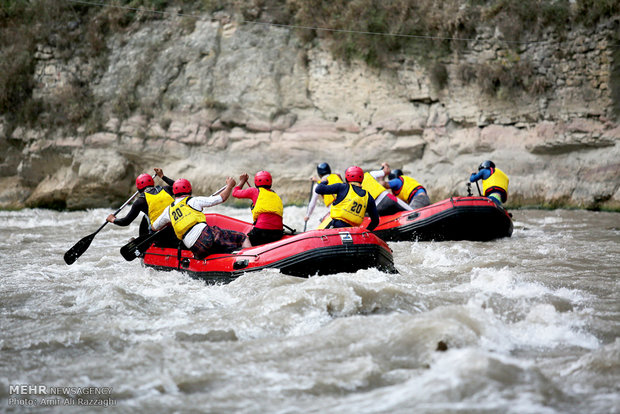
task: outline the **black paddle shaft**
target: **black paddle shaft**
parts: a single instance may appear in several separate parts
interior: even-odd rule
[[[312,199],[313,193],[314,183],[315,182],[311,181],[310,189],[309,200],[309,204]],[[307,227],[307,222],[306,220],[304,224],[304,228],[303,232],[305,232]]]
[[[73,264],[83,253],[87,250],[95,236],[107,223],[107,221],[97,230],[93,233],[83,238],[79,241],[70,249],[64,254],[64,258],[65,262],[69,265]]]
[[[64,254],[64,259],[68,266],[69,265],[73,264],[88,248],[92,242],[97,233],[103,229],[108,223],[107,219],[95,232],[83,238],[79,241],[70,249]],[[137,191],[113,214],[116,215],[140,193]]]
[[[476,181],[476,185],[479,195],[482,196],[482,191],[481,193],[480,188],[478,182],[479,181]]]

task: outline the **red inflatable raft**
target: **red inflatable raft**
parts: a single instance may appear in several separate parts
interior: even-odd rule
[[[486,197],[476,196],[466,196],[462,197],[453,197],[413,211],[406,211],[380,218],[380,223],[373,232],[382,239],[388,241],[402,241],[459,240],[486,241],[511,236],[513,231],[513,223],[509,212]],[[370,220],[367,216],[362,226],[367,226]]]
[[[150,246],[141,258],[146,266],[162,270],[180,270],[188,273],[193,277],[202,279],[210,283],[229,282],[246,272],[275,268],[288,275],[304,277],[342,272],[354,272],[361,269],[375,268],[392,273],[396,272],[393,263],[392,251],[385,242],[372,233],[362,228],[315,230],[298,234],[286,235],[279,241],[225,254],[214,254],[198,261],[189,250],[166,247]],[[205,214],[208,224],[247,233],[253,226],[249,223],[217,214]]]

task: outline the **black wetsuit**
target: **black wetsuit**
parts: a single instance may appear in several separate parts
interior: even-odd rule
[[[168,185],[160,188],[159,186],[147,188],[142,192],[134,202],[130,210],[127,215],[121,218],[116,218],[113,223],[120,226],[127,226],[133,222],[140,212],[144,213],[144,217],[140,225],[139,235],[143,235],[151,232],[148,218],[148,204],[145,197],[144,191],[148,191],[149,193],[156,194],[164,190],[174,198],[172,187],[175,181],[163,175],[162,180]],[[171,226],[170,226],[162,231],[156,241],[156,244],[160,246],[175,247],[178,245],[178,240]]]

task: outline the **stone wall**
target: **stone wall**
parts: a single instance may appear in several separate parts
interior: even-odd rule
[[[509,205],[555,205],[620,208],[620,129],[614,91],[618,91],[620,18],[612,19],[591,30],[578,29],[561,35],[549,32],[541,38],[517,46],[501,41],[492,29],[484,30],[468,47],[429,64],[414,56],[396,56],[388,68],[376,69],[357,62],[347,65],[332,58],[326,39],[308,48],[287,29],[204,18],[189,27],[178,17],[143,24],[108,39],[107,65],[104,70],[78,53],[62,57],[49,45],[38,46],[35,97],[53,99],[74,82],[87,83],[102,126],[93,131],[85,125],[74,131],[41,128],[8,130],[0,117],[0,207],[51,205],[79,208],[118,205],[132,193],[135,175],[161,166],[169,177],[191,179],[197,193],[219,189],[226,176],[268,169],[274,176],[274,187],[287,203],[303,203],[307,198],[307,179],[324,160],[339,172],[354,164],[370,170],[386,161],[425,184],[434,202],[450,195],[465,195],[465,181],[483,159],[491,159],[511,177]],[[500,88],[489,93],[481,76],[489,70],[520,71],[527,89],[516,92]],[[445,70],[446,82],[438,86],[431,71],[438,68]]]

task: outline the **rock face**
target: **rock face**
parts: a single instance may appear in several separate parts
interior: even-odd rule
[[[169,177],[191,179],[196,195],[220,188],[226,176],[267,169],[274,175],[274,188],[287,204],[307,202],[307,182],[319,162],[328,162],[336,173],[353,164],[375,170],[384,160],[422,182],[434,202],[451,195],[464,195],[466,180],[483,160],[490,159],[510,176],[509,206],[532,205],[620,208],[620,51],[620,17],[603,23],[593,30],[576,29],[561,38],[550,32],[542,41],[520,44],[518,54],[509,49],[489,30],[470,42],[467,51],[442,58],[431,67],[421,64],[415,56],[396,56],[389,68],[375,69],[360,62],[344,63],[333,59],[325,39],[310,47],[303,44],[286,28],[218,21],[205,17],[189,27],[178,17],[143,23],[128,32],[108,37],[107,70],[98,72],[81,57],[57,59],[54,48],[41,44],[37,53],[36,96],[53,96],[74,79],[88,83],[103,126],[92,133],[85,125],[74,131],[17,128],[9,132],[0,117],[0,207],[55,206],[74,209],[118,205],[132,193],[134,177],[160,166]],[[499,89],[484,84],[484,67],[507,71],[526,68],[524,79],[531,86],[516,92]],[[433,81],[433,68],[442,70],[445,82]]]

